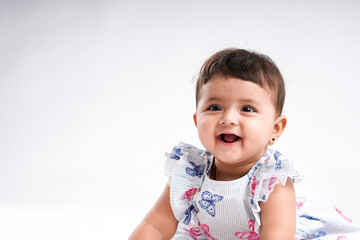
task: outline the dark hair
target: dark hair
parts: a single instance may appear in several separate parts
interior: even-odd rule
[[[231,48],[220,51],[216,53],[206,60],[201,69],[197,80],[196,89],[196,106],[200,98],[202,86],[206,84],[214,78],[220,76],[225,78],[230,77],[252,82],[260,86],[269,92],[278,115],[281,115],[285,99],[285,87],[283,78],[279,70],[273,61],[267,56],[253,51],[249,51],[242,49]]]

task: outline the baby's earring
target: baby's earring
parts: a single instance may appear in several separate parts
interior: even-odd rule
[[[272,138],[270,144],[269,142],[269,146],[272,146],[275,142],[276,139],[274,138]]]

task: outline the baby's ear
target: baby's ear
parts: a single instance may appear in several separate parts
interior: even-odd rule
[[[285,128],[287,124],[287,120],[286,116],[282,115],[283,116],[279,116],[276,121],[274,126],[273,133],[272,137],[276,139],[278,139],[281,135],[285,129]]]
[[[197,117],[195,112],[193,115],[193,119],[196,127],[197,127]]]

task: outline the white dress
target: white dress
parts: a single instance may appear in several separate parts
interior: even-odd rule
[[[199,149],[189,144],[180,143],[174,147],[170,154],[166,154],[167,158],[165,170],[170,188],[170,200],[174,215],[179,222],[176,233],[172,239],[245,239],[254,240],[259,239],[259,234],[261,222],[259,201],[266,201],[273,190],[276,184],[285,184],[288,177],[297,183],[301,178],[294,168],[292,162],[277,151],[269,148],[266,153],[244,177],[231,181],[216,181],[209,178],[211,166],[214,158],[208,151]],[[341,211],[323,199],[312,196],[297,196],[296,239],[333,239],[337,240],[344,239],[360,239],[360,227],[352,223],[351,219],[343,215]]]

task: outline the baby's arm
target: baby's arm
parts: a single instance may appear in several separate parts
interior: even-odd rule
[[[153,207],[136,229],[134,231],[128,240],[139,240],[137,239],[146,240],[162,240],[169,239],[175,234],[177,227],[178,222],[174,216],[170,203],[170,189],[169,185],[166,185],[165,189]]]
[[[275,186],[274,191],[270,195],[266,202],[260,202],[261,212],[261,221],[260,240],[270,240],[274,239],[279,240],[293,240],[295,236],[296,226],[296,201],[295,192],[292,180],[288,178],[285,186],[279,184]]]

